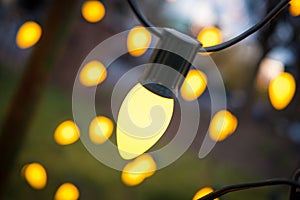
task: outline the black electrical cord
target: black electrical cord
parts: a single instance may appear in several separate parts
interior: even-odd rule
[[[300,184],[299,182],[287,179],[273,179],[269,180],[258,182],[249,183],[239,184],[227,186],[219,190],[213,191],[215,192],[210,193],[203,197],[198,199],[199,200],[213,200],[228,193],[237,191],[250,189],[255,188],[268,186],[285,185],[291,186],[296,188],[300,188]]]
[[[263,20],[259,22],[244,32],[228,41],[225,42],[218,45],[202,48],[198,51],[201,52],[214,52],[222,50],[231,46],[239,42],[252,34],[267,24],[276,16],[288,5],[291,0],[282,0],[265,16]],[[161,37],[161,31],[160,31],[143,16],[134,0],[127,0],[132,10],[143,26],[144,26],[150,29],[148,30],[153,33],[159,37]]]

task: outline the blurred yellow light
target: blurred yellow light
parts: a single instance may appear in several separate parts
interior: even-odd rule
[[[78,188],[74,185],[70,183],[64,183],[58,188],[55,194],[55,200],[75,200],[79,199],[79,192]]]
[[[24,176],[29,185],[35,189],[42,189],[46,186],[47,182],[47,174],[45,169],[41,164],[37,163],[32,163],[24,166],[22,170],[22,173]]]
[[[166,130],[169,124],[173,114],[174,100],[169,98],[165,98],[161,96],[155,94],[150,91],[138,83],[135,87],[133,87],[124,100],[119,111],[117,123],[117,143],[119,152],[122,158],[127,159],[132,159],[142,154],[152,147],[155,143],[159,140]]]
[[[289,10],[291,15],[295,16],[299,16],[300,14],[300,0],[291,0],[290,3],[290,5]]]
[[[105,79],[107,75],[107,73],[106,69],[102,63],[97,61],[92,61],[88,63],[82,68],[82,69],[79,76],[80,81],[83,85],[88,87],[91,86],[95,86],[103,82]]]
[[[213,189],[210,187],[207,187],[200,189],[194,196],[192,200],[197,200],[201,198],[202,197],[203,197],[208,194],[213,192]],[[218,200],[218,198],[214,199],[217,200]]]
[[[203,47],[207,47],[216,45],[221,43],[222,41],[222,37],[221,33],[219,29],[215,27],[210,27],[202,29],[198,35],[197,39],[202,43]]]
[[[121,176],[123,183],[129,186],[135,186],[140,184],[147,178],[151,176],[155,173],[156,169],[156,164],[152,157],[148,154],[143,154],[137,158],[133,161],[128,163],[124,168]]]
[[[202,72],[198,70],[192,69],[194,70],[190,70],[181,88],[181,94],[184,99],[188,101],[191,101],[197,99],[204,91],[206,87],[207,81],[206,75]]]
[[[61,145],[67,145],[71,144],[75,142],[79,139],[80,132],[78,128],[74,122],[70,120],[69,120],[62,122],[56,129],[54,134],[54,138],[57,143]]]
[[[103,116],[99,116],[92,120],[92,121],[89,128],[89,135],[92,142],[96,144],[101,144],[108,140],[112,133],[114,128],[113,122],[108,118]]]
[[[209,131],[211,139],[215,140],[216,141],[221,141],[225,139],[235,131],[237,127],[238,122],[236,117],[228,111],[224,110],[222,110],[215,114],[211,122],[209,129]]]
[[[82,11],[82,15],[86,21],[93,23],[98,22],[103,19],[103,18],[105,15],[105,8],[103,4],[99,1],[87,1],[83,3],[81,11]]]
[[[42,34],[42,30],[40,26],[40,25],[35,22],[31,21],[27,21],[29,22],[24,23],[19,29],[17,33],[16,40],[16,42],[19,48],[24,49],[31,47],[36,44],[39,40]]]
[[[275,109],[280,110],[285,108],[291,101],[295,93],[296,89],[296,83],[294,77],[290,74],[286,72],[282,72],[270,82],[269,89],[268,88],[269,94],[269,96],[271,103]]]
[[[137,57],[143,55],[147,50],[151,42],[151,34],[144,27],[140,26],[136,26],[129,32],[127,40],[127,47],[130,54]]]

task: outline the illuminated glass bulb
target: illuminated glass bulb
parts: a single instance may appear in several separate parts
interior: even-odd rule
[[[78,188],[74,185],[70,183],[64,183],[58,188],[55,194],[55,200],[75,200],[79,199],[80,194]]]
[[[203,197],[208,194],[213,192],[214,190],[210,187],[207,187],[200,189],[194,196],[192,200],[197,200],[201,198],[202,197]],[[218,198],[214,199],[217,200],[218,200]]]
[[[105,15],[105,8],[103,4],[99,1],[85,1],[82,6],[81,13],[82,11],[82,16],[83,16],[85,20],[91,23],[95,23],[100,21],[101,20],[102,20]]]
[[[92,142],[96,144],[101,144],[108,140],[111,135],[113,131],[114,126],[112,121],[108,118],[103,116],[99,116],[92,120],[92,121],[89,128],[89,135]]]
[[[228,111],[224,110],[222,110],[217,113],[216,113],[212,119],[211,124],[210,122],[209,132],[211,139],[215,140],[216,141],[220,141],[224,140],[229,136],[236,130],[238,122],[236,117]]]
[[[80,82],[85,86],[89,87],[90,86],[95,86],[103,82],[105,79],[107,75],[107,73],[106,69],[102,63],[98,61],[92,61],[90,62],[89,62],[84,66],[80,72],[79,77]]]
[[[222,41],[222,37],[221,33],[219,29],[215,27],[210,27],[202,29],[198,35],[197,39],[202,43],[203,47],[207,47],[216,45],[221,43]]]
[[[47,182],[47,174],[45,169],[41,164],[37,163],[32,163],[24,166],[21,171],[29,185],[35,189],[42,189],[46,186]]]
[[[278,110],[284,109],[291,101],[294,96],[296,89],[296,83],[294,78],[291,74],[286,72],[282,72],[270,82],[268,90],[271,103],[274,108]]]
[[[25,23],[24,23],[19,29],[17,33],[16,40],[16,42],[19,48],[24,49],[31,47],[36,44],[39,40],[42,34],[42,30],[40,26],[40,25],[33,21],[29,21]]]
[[[54,138],[57,143],[61,145],[67,145],[71,144],[75,142],[79,139],[80,133],[80,132],[78,128],[74,122],[70,120],[69,120],[62,122],[56,129],[54,134]]]
[[[151,176],[155,173],[156,169],[156,164],[152,157],[148,154],[143,154],[137,158],[133,161],[128,163],[124,168],[121,176],[123,183],[129,186],[134,186],[138,185],[144,181],[147,178]]]
[[[169,124],[173,114],[174,104],[174,100],[171,98],[167,98],[157,95],[138,83],[137,85],[133,87],[124,100],[119,111],[117,122],[117,143],[119,152],[122,158],[127,159],[132,159],[142,154],[152,147],[162,136],[166,130]]]
[[[291,15],[295,16],[299,16],[300,14],[300,0],[291,0],[290,3],[289,11]]]
[[[198,70],[192,69],[194,70],[190,70],[181,88],[181,94],[184,99],[188,101],[191,101],[197,99],[204,91],[206,87],[207,81],[206,75],[202,72]]]
[[[127,47],[130,54],[137,57],[143,55],[147,50],[151,42],[151,34],[144,27],[140,26],[136,26],[129,32],[127,40]]]

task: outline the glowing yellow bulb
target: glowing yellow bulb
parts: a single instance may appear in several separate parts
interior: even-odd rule
[[[129,32],[127,40],[127,46],[129,53],[133,56],[140,56],[144,54],[149,46],[151,42],[151,35],[144,27],[138,26],[134,28]]]
[[[191,70],[190,70],[181,88],[181,94],[184,99],[188,101],[191,101],[197,99],[204,91],[206,87],[207,81],[206,75],[200,71],[198,70],[193,70],[195,69]]]
[[[124,100],[121,106],[118,117],[117,124],[117,143],[119,152],[122,158],[127,159],[132,159],[142,154],[152,147],[155,143],[159,140],[166,130],[169,124],[173,114],[174,104],[174,100],[172,99],[162,97],[153,93],[138,83],[135,87],[133,87]]]
[[[203,47],[207,47],[216,45],[222,42],[222,37],[221,33],[219,29],[215,27],[209,27],[201,30],[197,38],[199,42],[200,41],[202,43]]]
[[[70,183],[64,183],[58,188],[55,194],[55,200],[75,200],[79,199],[80,194],[78,188],[74,185]]]
[[[79,139],[79,135],[80,133],[78,128],[74,122],[72,121],[68,120],[63,122],[56,128],[54,135],[54,138],[57,143],[61,145],[67,145],[71,144],[75,142]]]
[[[224,110],[222,110],[215,114],[212,120],[209,129],[210,138],[216,141],[221,141],[225,139],[229,136],[236,130],[238,122],[236,117],[228,111]]]
[[[105,15],[105,8],[103,4],[99,1],[87,1],[83,3],[81,11],[82,11],[82,15],[86,21],[93,23],[100,22],[98,21],[102,20]]]
[[[105,79],[107,75],[106,69],[102,63],[97,61],[92,61],[88,63],[82,68],[82,69],[79,75],[80,82],[85,86],[89,87],[90,86],[95,86],[103,82]]]
[[[300,14],[300,0],[291,0],[290,3],[290,5],[289,10],[291,15],[295,16],[299,16]]]
[[[133,161],[128,163],[124,168],[121,176],[123,183],[129,186],[134,186],[138,185],[144,181],[147,178],[151,176],[155,173],[156,169],[156,164],[152,157],[148,154],[143,154],[137,158]]]
[[[40,26],[40,25],[35,22],[31,21],[29,21],[25,23],[19,28],[16,38],[16,42],[19,48],[25,49],[31,47],[36,44],[39,40],[42,34],[42,30]]]
[[[286,72],[282,72],[270,82],[268,90],[269,92],[269,96],[271,103],[275,109],[280,110],[285,108],[291,101],[295,93],[296,89],[296,85],[294,77],[290,74]]]
[[[30,163],[32,164],[25,165],[22,169],[22,173],[24,176],[29,185],[35,189],[42,189],[46,186],[47,182],[47,175],[46,171],[44,167],[38,163]]]
[[[89,135],[92,142],[96,144],[101,144],[108,140],[111,135],[113,131],[114,126],[112,121],[108,118],[103,116],[99,116],[92,120],[92,121],[89,128]]]
[[[213,189],[210,187],[207,187],[200,189],[194,196],[192,200],[197,200],[201,198],[202,197],[203,197],[208,194],[213,192]],[[218,198],[214,199],[217,200],[218,200]]]

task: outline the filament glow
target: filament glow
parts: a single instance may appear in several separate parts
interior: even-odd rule
[[[47,174],[45,169],[41,164],[37,163],[30,163],[32,164],[25,165],[22,170],[22,172],[25,178],[29,185],[35,189],[42,189],[46,186],[47,182]]]
[[[16,40],[16,42],[19,48],[24,49],[31,47],[36,44],[39,40],[42,34],[42,30],[40,26],[40,25],[33,21],[29,21],[25,23],[24,23],[19,29],[17,33]]]
[[[112,121],[108,118],[103,116],[99,116],[92,120],[92,121],[89,128],[89,135],[92,142],[96,144],[101,144],[108,140],[111,135],[113,131],[114,126]]]
[[[188,101],[192,101],[198,98],[204,91],[206,87],[207,81],[206,75],[202,72],[198,70],[193,70],[195,69],[191,70],[190,70],[181,88],[181,94],[184,99]]]
[[[152,147],[162,136],[166,130],[171,120],[173,114],[174,104],[174,100],[172,99],[162,97],[153,93],[139,83],[134,87],[133,87],[124,100],[121,106],[118,117],[117,122],[117,143],[119,152],[122,158],[127,159],[132,159],[142,154]]]
[[[269,97],[272,105],[275,109],[280,110],[284,109],[291,101],[294,96],[296,89],[296,83],[294,77],[290,74],[286,72],[282,72],[270,82],[269,89],[268,88],[269,93]]]
[[[156,169],[156,164],[152,157],[151,156],[147,154],[143,154],[137,158],[133,161],[128,163],[124,168],[121,176],[123,183],[129,186],[135,186],[140,184],[147,178],[151,176],[155,173]]]
[[[136,26],[129,32],[127,40],[127,47],[130,54],[137,57],[143,55],[147,50],[151,42],[151,34],[145,28],[140,26]]]

